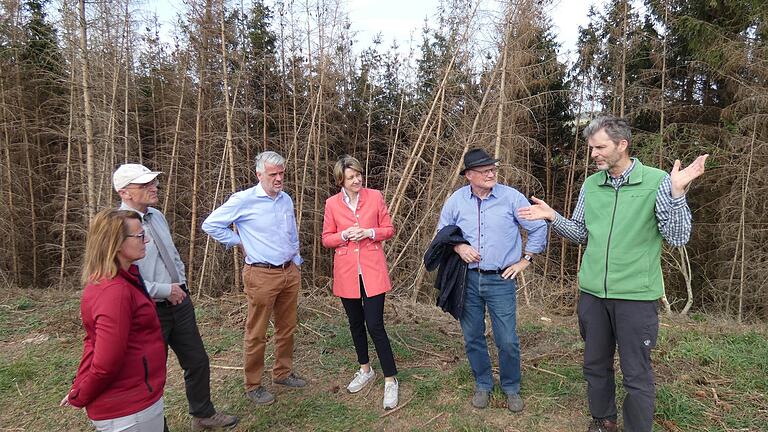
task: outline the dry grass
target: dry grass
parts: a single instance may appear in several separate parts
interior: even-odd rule
[[[518,324],[523,356],[523,393],[527,409],[517,416],[507,412],[501,392],[495,391],[490,410],[474,410],[469,404],[474,383],[463,352],[460,328],[452,318],[432,306],[396,300],[388,302],[386,311],[388,330],[398,362],[401,409],[387,413],[381,409],[382,381],[354,396],[344,390],[356,367],[354,351],[339,300],[326,297],[303,298],[300,303],[295,363],[298,372],[310,380],[309,388],[297,390],[272,386],[268,375],[264,383],[277,394],[277,403],[269,407],[255,407],[244,398],[242,386],[242,328],[245,316],[244,296],[239,293],[216,299],[201,298],[197,304],[198,320],[211,359],[213,399],[219,410],[241,415],[241,425],[235,430],[443,430],[566,431],[581,430],[585,425],[586,405],[580,367],[581,345],[574,316],[550,315],[531,307],[520,307]],[[703,322],[665,318],[655,359],[658,379],[657,430],[756,431],[768,423],[768,340],[765,326],[737,326],[726,321],[707,319]],[[56,407],[76,369],[81,347],[78,294],[47,291],[19,291],[6,294],[0,302],[0,377],[0,430],[86,430],[90,428],[84,412]],[[171,354],[166,392],[166,413],[172,431],[189,430],[181,369]],[[272,364],[271,343],[268,347],[268,365]]]

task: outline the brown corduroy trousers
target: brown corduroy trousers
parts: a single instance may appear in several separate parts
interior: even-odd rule
[[[269,269],[245,265],[242,272],[245,293],[248,301],[248,311],[244,334],[244,381],[246,392],[260,387],[264,368],[267,326],[274,311],[274,327],[275,358],[272,372],[273,380],[283,379],[291,373],[294,341],[293,336],[297,326],[297,302],[300,285],[300,273],[296,265],[292,264],[286,268]]]

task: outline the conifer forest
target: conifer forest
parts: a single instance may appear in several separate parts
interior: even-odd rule
[[[165,212],[185,263],[194,295],[217,296],[240,290],[241,257],[236,249],[226,250],[199,229],[203,219],[232,193],[256,184],[254,155],[272,149],[287,157],[286,190],[294,200],[301,241],[303,296],[330,293],[333,254],[321,244],[324,199],[337,192],[332,166],[341,155],[351,154],[363,163],[366,186],[382,190],[397,232],[385,247],[395,295],[419,302],[434,303],[433,275],[425,271],[422,257],[435,232],[438,215],[446,196],[467,181],[458,175],[464,151],[479,146],[501,160],[498,181],[545,200],[566,217],[571,213],[584,178],[595,170],[582,131],[590,119],[603,112],[627,117],[632,127],[631,155],[668,172],[677,158],[686,166],[699,154],[710,153],[706,172],[686,194],[695,219],[691,241],[683,248],[666,247],[663,256],[667,311],[676,314],[703,311],[746,321],[768,319],[768,2],[759,0],[596,0],[570,60],[563,56],[551,21],[551,0],[444,0],[411,40],[388,45],[380,39],[360,40],[349,20],[348,4],[340,0],[182,0],[171,28],[161,29],[160,21],[135,0],[0,0],[0,286],[77,290],[88,221],[98,210],[118,204],[110,174],[121,163],[140,163],[162,172],[159,208]],[[578,293],[576,274],[583,249],[551,233],[549,247],[522,276],[519,301],[571,313]]]

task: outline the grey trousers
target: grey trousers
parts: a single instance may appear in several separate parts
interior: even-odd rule
[[[622,412],[625,432],[648,432],[652,430],[656,390],[651,362],[651,350],[656,344],[659,326],[657,301],[638,301],[611,299],[602,299],[581,291],[578,306],[578,315],[580,332],[585,344],[583,372],[587,385],[587,391],[590,413],[595,418],[616,421],[617,411],[615,398],[614,355],[618,344],[623,383],[626,392]]]

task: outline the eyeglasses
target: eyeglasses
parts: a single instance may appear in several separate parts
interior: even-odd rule
[[[484,176],[489,176],[487,175],[494,174],[494,176],[497,172],[497,167],[494,167],[483,170],[470,169],[470,171],[473,171]]]
[[[132,234],[127,234],[126,237],[134,237],[143,240],[145,239],[147,235],[146,232],[140,232],[142,233]]]
[[[149,182],[144,184],[133,184],[133,183],[126,187],[126,189],[132,188],[135,189],[139,189],[143,190],[148,189],[154,187],[156,188],[159,187],[159,181],[155,179],[155,180]]]

